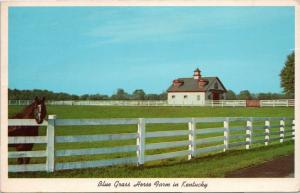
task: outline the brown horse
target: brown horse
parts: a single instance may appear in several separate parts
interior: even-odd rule
[[[40,99],[36,96],[34,100],[30,105],[26,107],[19,113],[18,113],[10,118],[15,119],[35,119],[38,124],[41,124],[45,118],[47,113],[45,102],[45,98]],[[8,136],[38,136],[38,130],[39,126],[12,126],[8,127]],[[31,151],[33,146],[33,144],[10,144],[9,147],[15,147],[17,152],[18,151]],[[27,158],[23,157],[24,158],[19,158],[17,159],[19,164],[28,164],[31,158]]]

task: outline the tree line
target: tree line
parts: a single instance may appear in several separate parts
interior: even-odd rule
[[[47,90],[36,89],[30,90],[8,89],[8,99],[11,100],[31,100],[36,96],[42,96],[46,97],[47,100],[167,100],[167,93],[163,92],[159,94],[146,94],[143,89],[138,89],[134,91],[131,93],[126,92],[125,90],[120,88],[115,93],[110,96],[109,95],[97,94],[87,94],[79,95],[71,94],[63,92],[55,92]]]
[[[70,94],[62,92],[52,92],[52,91],[36,89],[32,90],[28,90],[8,89],[8,96],[9,100],[32,100],[36,96],[45,96],[47,100],[167,100],[167,93],[163,92],[160,94],[149,94],[145,93],[142,89],[138,89],[131,93],[131,94],[127,92],[123,89],[118,89],[115,93],[110,96],[109,95],[95,94],[88,94],[80,95]],[[286,94],[276,93],[252,93],[247,90],[240,91],[237,95],[233,90],[228,90],[226,100],[246,100],[253,99],[266,100],[283,99],[292,98]]]
[[[248,90],[245,90],[241,91],[237,94],[233,91],[232,90],[228,90],[226,94],[227,97],[225,98],[228,100],[267,100],[284,99],[291,99],[292,97],[285,95],[287,94],[275,93],[268,92],[266,93],[252,93]]]

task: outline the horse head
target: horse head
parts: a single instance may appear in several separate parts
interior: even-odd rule
[[[43,97],[40,99],[39,97],[35,97],[34,102],[32,104],[33,108],[33,112],[34,118],[38,124],[41,124],[45,118],[47,113],[47,111],[45,103],[45,97]]]

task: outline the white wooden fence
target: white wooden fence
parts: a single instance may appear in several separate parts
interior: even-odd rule
[[[291,99],[286,99],[288,100],[283,99],[281,100],[260,100],[260,106],[265,107],[270,107],[285,106],[289,107],[290,106],[294,106],[295,104],[295,100]]]
[[[219,100],[215,101],[211,100],[207,100],[204,105],[194,104],[168,104],[167,100],[76,100],[78,101],[71,100],[66,101],[47,101],[47,105],[75,105],[84,106],[82,105],[89,106],[87,105],[94,106],[197,106],[220,107],[246,107],[246,100]],[[279,100],[260,100],[260,107],[290,107],[294,106],[294,99],[281,99]],[[10,105],[29,105],[33,101],[27,100],[9,100],[8,103]]]
[[[237,147],[251,148],[254,143],[261,143],[268,146],[271,141],[283,142],[290,139],[294,139],[295,123],[291,118],[279,117],[266,118],[256,117],[225,117],[203,118],[142,118],[120,119],[58,119],[53,115],[49,115],[48,120],[43,122],[40,126],[47,126],[47,132],[46,136],[23,137],[8,137],[8,144],[31,143],[38,144],[42,143],[47,145],[46,151],[28,151],[8,152],[8,158],[33,157],[46,157],[46,163],[42,164],[38,164],[8,165],[8,172],[46,171],[51,172],[57,170],[61,170],[83,168],[100,167],[121,164],[131,164],[142,165],[146,162],[157,160],[186,156],[189,160],[200,155],[218,151],[222,152]],[[55,126],[81,126],[107,125],[137,125],[137,132],[133,133],[90,135],[60,136],[55,136]],[[55,144],[60,143],[89,142],[119,140],[127,140],[130,139],[136,139],[136,144],[116,147],[102,148],[69,149],[59,150],[55,150]],[[73,162],[67,162],[55,163],[55,157],[106,154],[118,153],[119,152],[136,152],[136,156],[132,157],[125,157],[107,160],[101,160]],[[188,130],[174,130],[150,132],[146,131],[147,124],[166,124],[171,124],[184,123],[188,125]],[[188,140],[156,143],[146,143],[146,138],[165,137],[171,136],[188,136]],[[180,147],[184,146],[188,149],[185,150],[151,155],[144,154],[146,150]],[[8,126],[33,126],[37,125],[34,120],[20,119],[8,119]],[[197,123],[201,125],[203,123],[218,123],[223,125],[222,127],[212,128],[197,128]],[[246,122],[245,126],[234,127],[230,127],[230,124],[235,122]],[[199,135],[218,133],[221,135],[199,139]],[[255,121],[264,122],[263,126],[252,126]],[[260,136],[264,139],[255,140],[254,136]],[[233,134],[237,131],[246,132],[243,134]],[[277,131],[270,130],[270,128],[277,128]],[[241,139],[244,141],[233,141],[237,139]],[[214,144],[211,146],[203,146],[208,144]],[[217,142],[222,143],[218,145],[214,145]],[[292,129],[285,129],[290,126]],[[287,120],[291,124],[286,124]],[[275,124],[271,126],[271,121]],[[265,131],[259,133],[255,131]]]

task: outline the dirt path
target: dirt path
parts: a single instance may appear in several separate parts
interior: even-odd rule
[[[271,161],[269,161],[259,165],[249,167],[232,172],[229,173],[225,175],[225,177],[232,178],[245,177],[245,178],[266,177],[294,177],[294,154],[291,155],[279,157]]]

